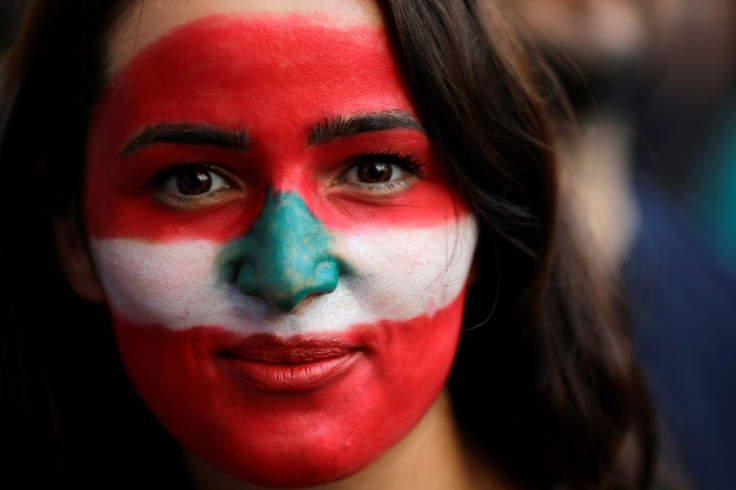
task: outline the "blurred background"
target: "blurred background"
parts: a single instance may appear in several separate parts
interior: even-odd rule
[[[621,270],[624,286],[629,295],[635,346],[661,420],[662,448],[668,486],[711,490],[733,488],[731,473],[736,466],[736,48],[736,2],[732,0],[515,0],[514,4],[529,27],[528,38],[540,46],[568,95],[578,123],[563,135],[562,147],[570,186],[601,265]],[[11,41],[26,0],[0,0],[0,47],[4,50]]]
[[[0,48],[3,52],[13,39],[16,26],[24,10],[27,0],[0,0]]]
[[[530,25],[529,37],[540,46],[568,94],[578,125],[563,134],[563,153],[576,206],[583,212],[590,240],[604,266],[620,268],[629,298],[635,347],[659,416],[665,488],[733,489],[731,472],[736,466],[736,228],[736,3],[732,0],[516,0],[521,15]]]
[[[564,80],[578,115],[588,123],[611,123],[628,132],[625,143],[629,169],[656,182],[702,229],[711,244],[731,264],[736,263],[736,170],[733,161],[736,150],[736,30],[736,3],[731,0],[518,0],[518,5]]]

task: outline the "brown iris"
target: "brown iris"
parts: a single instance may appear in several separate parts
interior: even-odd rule
[[[357,175],[360,182],[369,183],[381,183],[390,181],[392,176],[392,165],[387,163],[364,162],[357,167]]]
[[[176,185],[178,191],[185,195],[196,195],[208,192],[212,186],[212,177],[208,171],[197,169],[179,171],[176,177]]]

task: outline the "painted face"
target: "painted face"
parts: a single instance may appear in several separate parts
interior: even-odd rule
[[[332,28],[300,16],[216,17],[201,19],[176,29],[140,52],[113,77],[94,112],[89,137],[85,211],[92,252],[111,310],[120,352],[134,386],[152,411],[186,448],[214,466],[241,479],[267,485],[313,485],[338,479],[362,469],[408,433],[434,403],[451,367],[461,326],[465,287],[476,238],[475,220],[444,181],[431,145],[417,119],[382,29],[375,27]]]

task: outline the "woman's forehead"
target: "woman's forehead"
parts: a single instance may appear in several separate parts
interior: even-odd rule
[[[111,77],[93,112],[92,151],[101,140],[111,144],[118,153],[126,145],[124,141],[152,125],[177,121],[210,124],[247,131],[256,139],[278,140],[282,146],[297,136],[302,147],[310,128],[327,118],[360,116],[365,114],[392,113],[415,114],[414,108],[384,31],[378,26],[335,27],[313,22],[311,17],[296,13],[286,17],[266,14],[257,16],[217,15],[197,19],[174,30],[141,50]]]
[[[379,26],[383,24],[380,10],[374,0],[270,0],[266,2],[259,0],[137,0],[128,7],[124,14],[114,25],[107,44],[107,65],[109,75],[113,75],[129,62],[138,52],[177,29],[205,17],[217,15],[229,15],[242,18],[249,15],[260,16],[289,17],[296,14],[295,19],[310,18],[311,22],[337,27],[348,27],[354,25],[368,25]]]

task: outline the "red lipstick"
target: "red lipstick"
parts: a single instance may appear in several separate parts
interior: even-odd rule
[[[220,363],[227,373],[250,388],[263,392],[276,393],[296,393],[312,391],[325,387],[347,373],[360,354],[360,349],[339,339],[310,339],[299,336],[286,339],[264,334],[252,336],[232,346],[221,350],[217,354]]]

